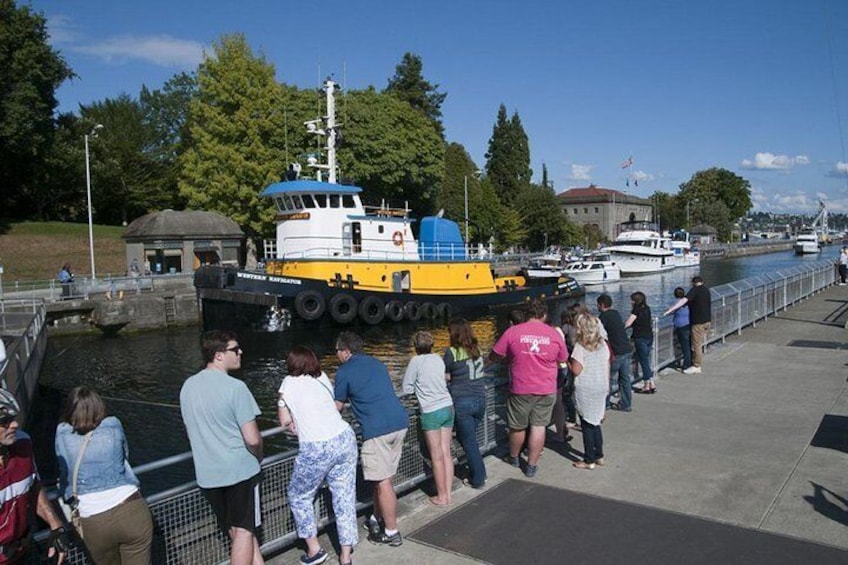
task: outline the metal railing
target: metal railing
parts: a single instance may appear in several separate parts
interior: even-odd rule
[[[0,363],[0,386],[12,392],[16,397],[20,406],[21,420],[25,421],[29,414],[33,395],[38,382],[42,359],[46,355],[47,335],[45,329],[46,309],[42,301],[25,300],[19,301],[7,301],[0,301],[0,335],[12,339],[6,348],[6,360]]]
[[[93,296],[104,296],[108,294],[110,298],[129,293],[139,294],[146,292],[179,288],[193,285],[193,274],[173,274],[110,277],[93,279],[86,277],[78,277],[71,283],[62,283],[56,280],[15,281],[10,284],[6,282],[0,300],[41,300],[49,302],[71,299],[89,299]]]
[[[229,557],[229,541],[218,528],[214,513],[194,481],[147,497],[147,501],[154,519],[153,563],[160,564],[203,565],[226,562]],[[294,521],[289,508],[286,489],[292,475],[297,449],[290,449],[266,458],[262,465],[263,480],[260,487],[262,525],[259,536],[263,554],[272,553],[292,544],[297,538]],[[394,479],[395,491],[402,492],[413,488],[431,476],[424,455],[426,449],[415,402],[405,402],[409,418],[409,426],[397,474]],[[505,437],[505,387],[502,379],[490,378],[487,384],[487,415],[478,431],[477,440],[482,452],[486,452],[503,442]],[[191,451],[133,468],[143,481],[143,474],[191,461]],[[315,504],[319,528],[323,528],[332,522],[330,491],[324,488],[319,491]],[[69,562],[73,564],[90,563],[82,545],[75,541],[69,554]],[[357,510],[363,510],[371,505],[370,495],[362,482],[357,487]],[[263,432],[263,437],[269,438],[281,435],[283,430],[279,427]],[[463,452],[455,440],[452,450],[458,460]],[[43,541],[47,532],[41,532],[35,539]]]
[[[745,327],[755,327],[758,323],[798,302],[834,284],[838,280],[834,261],[822,260],[818,262],[800,265],[767,275],[752,277],[710,288],[712,299],[712,323],[704,345],[722,341],[732,334],[740,335]],[[652,365],[656,371],[677,363],[682,357],[675,341],[671,318],[660,319],[653,317],[654,336]]]
[[[822,261],[778,272],[773,275],[749,278],[710,289],[713,298],[712,325],[706,343],[720,341],[834,284],[835,278],[833,261]],[[161,564],[204,564],[225,562],[229,555],[229,542],[218,528],[213,512],[195,483],[191,482],[147,498],[155,524],[153,563]],[[272,553],[292,544],[297,538],[294,522],[288,506],[286,487],[292,475],[296,449],[291,449],[264,459],[261,491],[262,526],[260,536],[263,553]],[[429,471],[425,460],[423,435],[420,430],[418,410],[408,402],[409,429],[394,486],[398,492],[413,488],[429,477]],[[487,385],[487,402],[486,417],[478,432],[477,441],[484,453],[505,441],[505,382],[491,377]],[[675,363],[677,358],[670,321],[654,319],[653,367],[660,369]],[[145,474],[191,461],[191,453],[187,452],[134,468],[142,479]],[[320,491],[315,503],[319,528],[332,523],[330,495],[326,488]],[[361,510],[372,504],[362,483],[357,487],[357,508]],[[73,545],[69,563],[88,563],[82,546]],[[275,437],[282,433],[279,427],[262,433],[266,437]],[[457,457],[461,456],[461,449],[455,441],[452,449]],[[42,533],[35,539],[44,538]]]

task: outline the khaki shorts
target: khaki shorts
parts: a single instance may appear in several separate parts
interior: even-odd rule
[[[518,430],[523,430],[530,426],[539,426],[546,427],[550,422],[555,400],[556,394],[544,395],[525,395],[509,394],[507,401],[507,421],[509,429]]]
[[[366,440],[361,446],[361,463],[365,480],[372,481],[380,481],[392,477],[396,474],[403,449],[407,429],[401,430]]]

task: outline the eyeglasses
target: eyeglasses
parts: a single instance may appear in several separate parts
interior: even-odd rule
[[[232,346],[234,347],[227,348],[226,351],[236,353],[237,355],[243,353],[243,349],[239,346]]]

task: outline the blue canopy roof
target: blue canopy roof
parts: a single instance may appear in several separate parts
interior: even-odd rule
[[[306,193],[345,194],[355,194],[361,192],[362,188],[351,185],[334,184],[312,180],[299,179],[299,180],[280,182],[272,184],[264,189],[261,195],[271,197],[283,194]]]

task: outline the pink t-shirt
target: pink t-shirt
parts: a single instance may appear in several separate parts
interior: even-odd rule
[[[539,320],[534,319],[508,328],[493,347],[494,353],[508,360],[511,374],[510,383],[510,392],[514,394],[527,394],[546,395],[555,393],[558,367],[559,363],[564,363],[568,358],[567,348],[561,335],[552,327]]]

